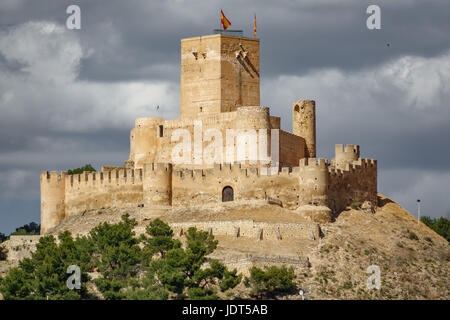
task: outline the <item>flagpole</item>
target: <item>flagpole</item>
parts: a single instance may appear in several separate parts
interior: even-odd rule
[[[256,38],[256,12],[254,15],[254,38]]]

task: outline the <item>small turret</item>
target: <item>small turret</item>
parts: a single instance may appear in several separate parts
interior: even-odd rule
[[[335,157],[332,161],[332,162],[337,169],[345,169],[346,165],[348,164],[352,164],[352,163],[360,158],[360,149],[358,145],[348,144],[344,148],[343,144],[336,144],[335,147]]]
[[[305,157],[310,158],[316,158],[316,127],[315,104],[315,100],[300,100],[293,103],[293,133],[296,135],[304,138],[306,143],[305,146]]]

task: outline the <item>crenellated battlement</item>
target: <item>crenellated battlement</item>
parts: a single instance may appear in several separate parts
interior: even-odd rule
[[[302,158],[304,159],[300,159],[299,164],[300,170],[308,168],[310,168],[324,169],[328,168],[328,160],[324,158]]]
[[[329,170],[328,168],[330,175],[330,176],[337,177],[343,177],[344,173],[344,170],[343,169],[339,169],[334,167],[329,167]]]
[[[354,154],[358,154],[358,157],[360,153],[360,149],[359,145],[347,144],[345,146],[342,144],[336,144],[335,147],[335,155],[346,153]]]
[[[360,166],[364,168],[377,168],[377,160],[373,159],[363,158],[359,158],[358,161]]]
[[[230,112],[215,114],[210,114],[200,115],[199,118],[182,118],[166,120],[163,121],[162,124],[166,129],[174,129],[192,127],[195,125],[195,122],[201,120],[203,126],[207,127],[209,126],[216,125],[220,123],[230,123],[235,121],[237,116],[237,111],[232,111],[234,112]]]
[[[170,163],[145,163],[144,166],[144,172],[146,175],[149,174],[172,174],[172,164]]]
[[[377,168],[377,161],[373,159],[371,159],[359,158],[358,160],[351,162],[353,163],[348,163],[342,166],[330,166],[328,169],[330,175],[335,176],[343,176],[350,173],[359,173],[368,171],[372,171],[376,172]]]
[[[280,170],[271,168],[261,167],[263,168],[253,167],[249,167],[248,165],[237,162],[232,164],[231,163],[215,164],[213,168],[205,169],[178,169],[173,171],[173,175],[175,179],[183,180],[200,181],[215,177],[232,177],[249,178],[268,177],[266,176],[275,177],[279,176],[282,177],[290,177],[298,174],[299,172],[298,167],[284,167]]]
[[[340,166],[332,165],[329,168],[329,172],[335,174],[338,172],[347,172],[352,171],[352,172],[360,170],[375,169],[376,171],[377,167],[377,161],[373,159],[359,158],[358,159],[350,163],[346,163]]]
[[[114,169],[109,171],[99,172],[85,172],[78,174],[68,175],[66,178],[66,187],[70,188],[75,187],[82,187],[87,188],[95,186],[98,184],[113,184],[117,185],[138,184],[142,184],[143,176],[142,169]]]
[[[331,162],[333,166],[335,166],[339,168],[347,168],[349,164],[351,165],[355,161],[357,161],[360,157],[360,148],[358,145],[348,144],[344,146],[343,144],[336,144],[335,147],[335,158],[333,158]]]
[[[59,183],[64,182],[66,176],[68,175],[67,172],[63,171],[60,174],[58,171],[54,171],[48,172],[50,171],[43,171],[45,172],[41,172],[40,177],[41,182],[52,183]]]

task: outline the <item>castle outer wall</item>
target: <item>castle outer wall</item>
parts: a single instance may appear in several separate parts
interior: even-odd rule
[[[233,190],[233,201],[241,201],[274,199],[285,208],[302,212],[313,221],[327,222],[331,220],[333,214],[340,212],[352,203],[368,201],[375,207],[377,202],[377,160],[359,158],[350,162],[342,169],[335,168],[324,159],[306,158],[301,160],[298,167],[284,167],[281,171],[272,173],[264,168],[247,168],[240,164],[217,164],[211,169],[186,169],[174,170],[171,164],[157,163],[146,164],[143,169],[115,169],[107,172],[78,174],[69,176],[64,172],[58,175],[55,171],[48,175],[42,175],[41,188],[46,191],[42,195],[42,201],[48,215],[42,219],[42,233],[56,226],[64,217],[81,214],[87,210],[116,207],[125,208],[143,204],[147,207],[158,206],[184,207],[200,205],[220,205],[223,200],[223,189],[230,186]],[[319,211],[323,213],[325,208],[326,216],[314,217],[314,212]],[[47,191],[52,189],[54,193]]]
[[[374,208],[377,204],[377,164],[375,160],[360,158],[359,145],[336,145],[336,153],[330,164],[327,160],[316,158],[316,104],[314,100],[298,100],[293,103],[293,133],[281,130],[281,119],[270,114],[270,109],[260,105],[259,39],[224,35],[218,35],[190,38],[181,40],[181,87],[180,118],[168,120],[158,117],[144,117],[136,119],[135,126],[130,133],[130,154],[123,167],[103,167],[101,172],[70,175],[54,171],[41,173],[41,230],[43,234],[55,227],[66,217],[82,214],[86,211],[107,208],[125,208],[138,206],[171,208],[202,205],[216,206],[225,201],[236,201],[267,200],[300,214],[313,221],[327,222],[353,202],[370,202]],[[184,148],[182,142],[187,142],[188,148]]]

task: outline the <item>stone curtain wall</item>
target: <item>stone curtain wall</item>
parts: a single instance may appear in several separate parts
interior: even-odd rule
[[[250,220],[234,220],[232,221],[184,222],[170,224],[176,235],[180,236],[191,227],[195,227],[200,230],[210,232],[214,235],[221,236],[228,236],[236,238],[242,237],[251,238],[257,240],[285,240],[292,239],[315,240],[319,240],[319,225],[316,223],[279,223],[257,222]]]
[[[65,217],[69,216],[79,214],[87,210],[115,207],[134,207],[143,202],[143,175],[141,169],[134,170],[132,169],[124,170],[113,170],[106,172],[94,173],[96,172],[79,174],[66,177],[65,196]]]
[[[260,168],[245,168],[239,164],[219,164],[210,169],[180,170],[174,171],[173,178],[173,206],[187,206],[199,204],[217,203],[222,201],[221,197],[223,188],[227,186],[232,186],[234,193],[234,200],[261,200],[270,197],[281,200],[284,207],[294,209],[297,205],[298,178],[295,172],[291,172],[289,168],[285,168],[280,172],[270,175],[262,174]]]
[[[271,173],[263,168],[246,168],[244,164],[218,164],[210,169],[192,169],[172,170],[172,166],[167,164],[146,164],[145,170],[138,169],[114,170],[98,173],[94,172],[68,176],[64,173],[59,176],[55,174],[43,175],[43,206],[49,210],[46,217],[42,219],[43,233],[55,226],[65,217],[80,214],[87,210],[116,207],[118,208],[133,207],[145,202],[146,206],[159,205],[170,205],[177,207],[214,204],[222,202],[222,189],[227,186],[233,187],[235,201],[274,199],[281,202],[282,207],[295,211],[299,206],[312,202],[329,207],[337,213],[353,202],[370,201],[375,208],[377,204],[377,161],[370,159],[359,159],[351,164],[347,164],[344,169],[337,169],[328,165],[325,159],[303,159],[302,166],[293,168],[285,167],[279,172]]]
[[[329,168],[330,185],[329,192],[329,206],[334,212],[338,212],[342,210],[353,202],[359,202],[370,201],[373,207],[377,207],[377,161],[372,159],[361,159],[361,158],[351,164],[347,164],[343,169]]]
[[[299,160],[305,157],[305,139],[288,132],[280,130],[279,135],[279,145],[280,165],[283,166],[295,167],[299,165]]]

